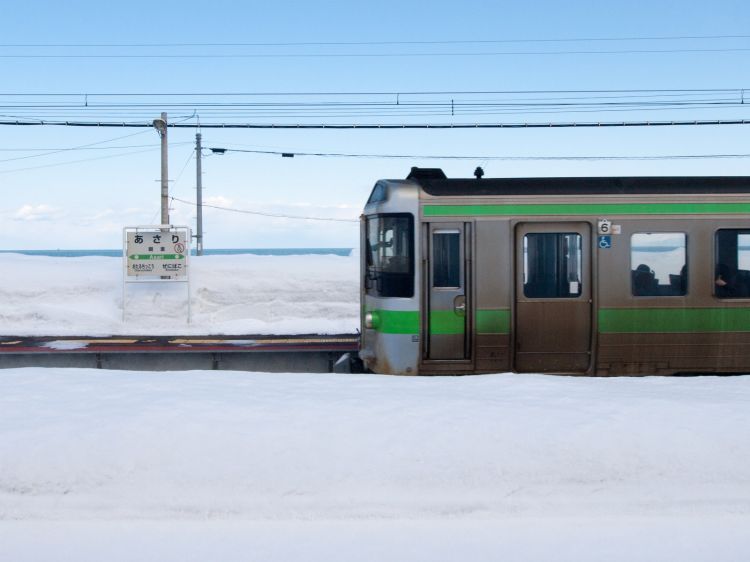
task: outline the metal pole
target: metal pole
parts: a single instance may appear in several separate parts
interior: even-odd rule
[[[124,324],[126,317],[126,296],[127,274],[127,259],[128,261],[127,250],[128,247],[127,242],[127,228],[123,228],[123,233],[123,276],[122,307],[122,321]]]
[[[161,138],[161,224],[164,225],[170,224],[168,201],[168,154],[167,131],[167,112],[161,112],[161,119],[163,122],[163,129],[159,131]]]
[[[201,133],[196,133],[196,163],[197,209],[197,213],[196,254],[199,256],[203,255],[203,241],[202,206],[202,174],[201,151]]]

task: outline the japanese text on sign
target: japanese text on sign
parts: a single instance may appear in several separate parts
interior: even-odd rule
[[[125,252],[127,263],[127,276],[156,276],[164,278],[178,278],[186,276],[188,251],[189,230],[185,228],[178,230],[131,230],[126,233],[126,245]]]

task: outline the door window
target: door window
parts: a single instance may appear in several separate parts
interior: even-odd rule
[[[716,232],[715,240],[716,246],[715,254],[714,291],[715,296],[719,298],[750,298],[750,230],[722,229]]]
[[[534,298],[573,298],[582,295],[582,236],[577,233],[529,233],[524,236],[523,246],[524,254],[524,278],[523,291],[525,297]]]
[[[452,288],[457,288],[461,286],[460,279],[461,264],[460,253],[460,234],[458,230],[442,230],[433,232],[433,287]]]

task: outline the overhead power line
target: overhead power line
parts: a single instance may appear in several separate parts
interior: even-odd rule
[[[739,47],[735,48],[696,48],[585,50],[535,51],[489,51],[445,52],[354,53],[208,53],[174,54],[50,54],[0,54],[0,59],[242,59],[265,58],[362,58],[457,57],[532,56],[589,55],[644,54],[711,53],[749,52],[750,48]]]
[[[482,95],[499,94],[503,95],[552,94],[672,94],[714,93],[719,92],[740,92],[742,88],[694,88],[692,89],[590,89],[568,90],[438,90],[416,91],[409,90],[403,91],[396,90],[388,91],[301,91],[297,92],[283,91],[251,92],[94,92],[50,92],[46,93],[30,92],[0,92],[0,96],[23,97],[43,97],[60,96],[83,97],[90,96],[103,97],[110,96],[133,97],[156,96],[172,96],[176,97],[185,96],[207,97],[216,96],[355,96],[369,95],[380,96],[393,96],[404,95],[415,96],[438,95]]]
[[[6,170],[0,170],[0,174],[4,174],[9,173],[47,168],[62,166],[99,160],[102,160],[152,152],[154,149],[147,149],[143,150],[132,151],[123,153],[90,158],[54,163],[29,167],[17,168]]]
[[[150,43],[10,43],[0,44],[0,47],[31,47],[82,48],[86,47],[109,48],[173,47],[245,47],[268,46],[362,46],[385,45],[445,45],[468,44],[542,43],[599,42],[652,41],[748,39],[750,35],[697,35],[598,37],[566,38],[534,38],[500,39],[435,40],[415,41],[361,41],[339,42],[330,41],[306,42],[172,42]]]
[[[264,102],[227,102],[221,103],[195,100],[175,102],[171,101],[102,103],[91,102],[86,105],[77,102],[57,103],[28,103],[0,102],[0,108],[7,111],[33,110],[37,112],[45,111],[78,110],[88,113],[117,110],[160,109],[176,109],[195,108],[203,113],[207,110],[242,110],[260,113],[270,112],[322,110],[345,111],[396,109],[402,110],[415,109],[461,111],[481,111],[495,109],[511,109],[515,111],[531,108],[546,108],[565,110],[578,107],[592,108],[605,110],[610,107],[641,108],[655,107],[659,108],[702,106],[733,106],[744,105],[743,93],[737,90],[734,95],[718,97],[696,97],[692,99],[630,99],[582,98],[578,100],[561,99],[493,100],[448,99],[430,100],[396,99],[390,100],[330,101]]]
[[[76,147],[28,147],[6,148],[0,148],[0,152],[51,152],[55,153],[60,152],[81,151],[114,150],[120,149],[143,148],[159,146],[159,143],[148,143],[150,144],[128,145],[121,145],[98,147],[90,147],[86,146]],[[170,146],[174,146],[177,143],[170,143]],[[193,144],[191,143],[178,143],[181,144]]]
[[[304,216],[296,215],[291,215],[276,213],[271,213],[238,209],[202,203],[202,206],[225,211],[246,214],[277,218],[320,221],[333,222],[359,223],[359,219],[344,219],[321,217]],[[178,198],[174,197],[171,197],[172,201],[177,201],[181,203],[193,206],[196,206],[196,203]]]
[[[208,150],[216,151],[221,153],[228,152],[234,152],[291,157],[303,156],[314,157],[327,157],[377,159],[443,160],[501,161],[599,161],[622,160],[683,160],[706,159],[733,159],[750,158],[750,153],[734,154],[705,154],[683,155],[642,155],[624,156],[602,155],[572,156],[508,156],[468,155],[464,156],[454,155],[361,154],[357,153],[315,152],[281,151],[241,149],[222,148],[218,149],[209,147]]]
[[[143,144],[141,145],[119,146],[101,147],[85,146],[51,149],[0,149],[3,152],[40,152],[39,154],[35,154],[10,158],[0,159],[0,163],[28,159],[45,157],[57,154],[82,151],[90,151],[117,150],[137,148],[151,148],[158,147],[158,144]],[[180,142],[178,143],[173,143],[169,146],[182,146],[188,144],[192,144],[192,142]],[[127,154],[131,154],[129,151]]]
[[[740,88],[722,89],[667,90],[516,91],[396,92],[261,93],[245,94],[240,93],[222,94],[125,94],[0,94],[0,118],[9,121],[138,121],[150,122],[155,110],[183,116],[186,110],[194,112],[185,118],[190,121],[198,110],[205,122],[261,120],[265,122],[280,120],[288,121],[347,120],[383,120],[391,118],[433,119],[450,116],[451,121],[489,119],[498,119],[500,115],[555,115],[589,113],[609,114],[627,112],[649,121],[658,120],[643,116],[657,112],[681,112],[704,109],[713,112],[702,117],[741,117],[735,112],[745,107],[745,89]]]
[[[33,158],[51,155],[63,152],[81,150],[101,149],[105,148],[110,149],[118,147],[99,147],[98,145],[105,144],[119,140],[143,134],[146,131],[137,132],[105,140],[67,148],[57,149],[51,149],[47,152],[40,154],[11,158],[0,160],[0,162],[3,162]],[[130,147],[120,147],[123,148],[132,148]]]
[[[306,130],[311,129],[352,130],[428,129],[519,129],[542,128],[601,128],[634,127],[699,126],[750,125],[750,119],[716,119],[708,120],[694,119],[696,120],[646,121],[550,122],[467,123],[404,123],[400,124],[378,123],[345,124],[333,123],[306,124],[270,123],[200,123],[201,129],[291,129]],[[153,128],[153,123],[136,121],[130,122],[65,121],[27,120],[7,120],[0,120],[0,126],[52,126],[106,128]],[[182,123],[169,123],[169,128],[195,128],[196,124]]]

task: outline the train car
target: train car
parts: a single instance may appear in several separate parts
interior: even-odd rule
[[[440,169],[413,168],[405,180],[383,180],[376,182],[362,215],[361,242],[362,322],[359,358],[372,372],[403,375],[520,372],[592,375],[630,375],[750,372],[750,177],[627,177],[483,178],[479,167],[471,179],[448,179]]]

